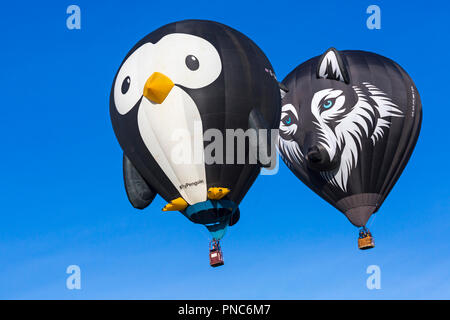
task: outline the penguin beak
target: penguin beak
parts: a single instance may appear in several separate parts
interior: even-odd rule
[[[154,72],[147,80],[144,87],[143,92],[143,96],[144,96],[151,101],[155,103],[161,104],[166,98],[174,86],[174,84],[171,79],[163,74],[158,72]]]

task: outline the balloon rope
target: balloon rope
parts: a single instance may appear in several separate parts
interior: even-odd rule
[[[369,224],[369,227],[370,229],[377,215],[376,213],[372,215],[373,218],[371,220]]]

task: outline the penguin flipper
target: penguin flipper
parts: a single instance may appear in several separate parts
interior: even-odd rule
[[[133,206],[138,209],[144,209],[152,202],[155,197],[157,193],[151,189],[151,188],[146,182],[125,154],[123,154],[123,172],[125,187],[128,199]]]
[[[270,168],[274,165],[274,161],[276,156],[276,152],[271,144],[273,138],[271,130],[263,116],[259,110],[255,108],[250,111],[248,123],[250,128],[256,131],[257,140],[256,143],[250,139],[250,146],[253,150],[252,154],[257,157],[258,162],[262,167],[266,168]]]

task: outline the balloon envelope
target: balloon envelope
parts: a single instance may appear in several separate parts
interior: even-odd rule
[[[164,209],[180,211],[192,221],[207,225],[216,238],[220,238],[226,225],[237,223],[239,216],[238,205],[258,175],[261,167],[259,162],[249,162],[249,146],[245,150],[245,161],[237,164],[236,155],[226,148],[227,130],[246,130],[253,126],[257,129],[274,129],[278,127],[280,112],[280,98],[278,85],[270,62],[258,46],[243,34],[225,25],[211,21],[187,20],[166,25],[147,35],[134,46],[126,56],[115,77],[110,96],[110,114],[115,133],[124,153],[124,174],[128,197],[136,208],[145,208],[158,193],[171,204]],[[211,187],[216,194],[210,198]]]
[[[422,108],[419,94],[412,80],[404,70],[394,61],[374,53],[361,51],[338,51],[332,48],[322,55],[311,59],[295,68],[282,82],[289,90],[282,100],[282,113],[280,123],[279,150],[284,160],[292,171],[309,187],[319,195],[346,215],[355,226],[365,226],[370,216],[380,207],[401,174],[411,155],[419,135],[422,116]]]

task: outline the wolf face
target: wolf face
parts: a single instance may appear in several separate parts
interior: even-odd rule
[[[291,103],[287,103],[282,106],[279,141],[280,151],[288,158],[288,162],[314,169],[324,181],[346,192],[348,180],[357,164],[367,139],[375,146],[383,137],[390,126],[392,117],[403,117],[402,112],[387,94],[369,82],[363,82],[353,85],[349,85],[341,82],[348,82],[349,76],[343,65],[340,57],[334,49],[330,49],[322,57],[317,70],[318,81],[323,81],[324,85],[331,85],[313,93],[311,98],[301,100],[306,101],[305,105],[295,105]],[[336,81],[321,80],[330,79]]]

